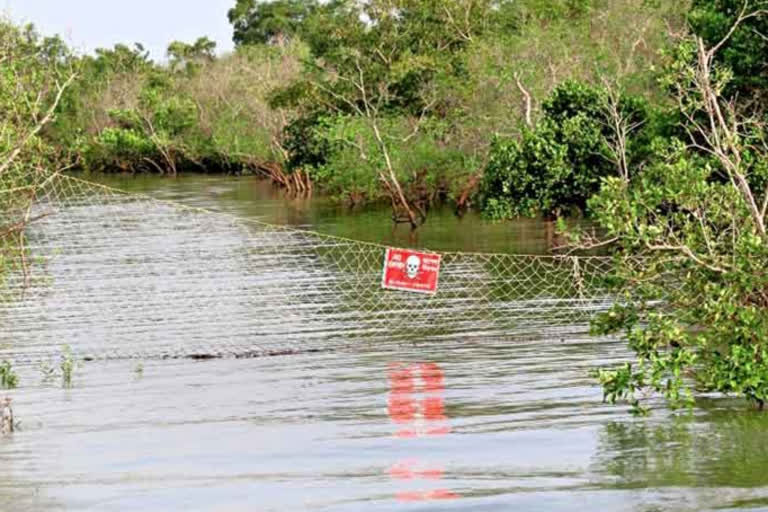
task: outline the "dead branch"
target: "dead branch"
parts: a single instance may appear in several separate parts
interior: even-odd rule
[[[532,98],[530,93],[523,85],[521,81],[518,73],[515,73],[514,76],[517,86],[523,96],[524,104],[524,116],[527,127],[532,127]]]
[[[627,152],[629,136],[643,125],[645,121],[639,121],[633,122],[630,114],[623,114],[621,108],[621,94],[616,86],[604,79],[604,87],[607,93],[607,100],[604,105],[603,109],[609,121],[608,125],[614,135],[606,139],[612,154],[612,161],[616,165],[619,175],[628,184],[630,172]]]

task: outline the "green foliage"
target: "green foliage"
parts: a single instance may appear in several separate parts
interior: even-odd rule
[[[42,138],[40,122],[45,119],[48,110],[55,97],[56,83],[64,82],[70,73],[69,56],[60,39],[56,38],[41,39],[31,26],[19,28],[0,20],[0,110],[3,114],[0,118],[0,184],[0,190],[28,185],[36,179],[45,179],[48,174],[47,168],[53,161],[55,150]],[[14,198],[2,194],[0,198],[0,209],[9,208],[3,201],[10,201]]]
[[[765,82],[765,39],[762,34],[767,18],[764,2],[696,1],[689,17],[698,36],[683,40],[669,56],[661,82],[675,101],[671,119],[678,119],[679,126],[654,142],[652,150],[659,157],[630,183],[607,177],[600,192],[589,202],[599,225],[616,244],[616,274],[626,292],[623,303],[594,323],[596,334],[624,333],[637,357],[637,365],[603,370],[599,374],[608,400],[626,400],[635,403],[642,397],[658,392],[674,407],[691,403],[694,391],[736,394],[763,408],[768,398],[768,284],[765,269],[768,262],[768,239],[765,225],[768,196],[768,148],[764,114]],[[732,37],[723,40],[733,27]],[[669,134],[680,134],[682,141]]]
[[[300,42],[279,47],[246,47],[222,59],[213,57],[214,44],[205,37],[190,44],[177,42],[169,46],[170,67],[162,67],[145,60],[142,54],[120,46],[112,50],[100,50],[96,58],[84,57],[79,62],[85,78],[71,93],[52,134],[59,145],[75,149],[80,166],[90,171],[156,172],[173,174],[186,170],[218,172],[245,172],[261,162],[282,160],[280,148],[283,127],[292,117],[288,109],[269,106],[267,100],[275,86],[294,76],[299,70],[298,61],[306,51]]]
[[[766,101],[765,92],[768,88],[768,61],[765,57],[768,53],[768,16],[752,16],[740,24],[718,54],[718,61],[728,67],[734,74],[733,80],[728,83],[728,95],[739,94],[745,97],[759,96],[764,103]],[[705,40],[706,45],[713,46],[725,38],[745,5],[744,0],[693,0],[688,18],[694,32]],[[745,3],[748,9],[747,13],[761,9],[768,9],[768,3],[763,0],[756,0]]]
[[[592,203],[602,227],[622,240],[626,254],[641,255],[646,259],[642,268],[628,258],[619,259],[619,271],[625,282],[633,284],[633,292],[621,309],[631,310],[632,315],[622,315],[617,311],[594,326],[596,335],[623,331],[641,363],[630,384],[616,370],[602,373],[612,379],[601,379],[607,391],[614,389],[613,396],[635,400],[635,393],[642,388],[663,394],[673,407],[690,400],[693,384],[700,390],[741,394],[762,405],[768,393],[768,370],[765,341],[768,336],[768,314],[759,297],[767,284],[756,266],[768,256],[763,243],[750,235],[736,240],[734,230],[741,230],[750,224],[748,212],[729,184],[713,178],[714,167],[685,155],[679,147],[663,164],[659,164],[630,190],[612,178]],[[662,311],[651,306],[656,300],[663,300],[666,306]],[[728,261],[728,272],[720,272],[715,265]],[[675,235],[669,235],[667,229],[674,229]],[[654,252],[653,247],[665,248]]]
[[[4,389],[12,389],[17,387],[18,383],[18,376],[14,371],[10,362],[4,359],[0,364],[0,386]]]
[[[94,68],[90,72],[96,75],[108,76],[120,73],[133,73],[146,71],[152,68],[152,63],[149,58],[149,54],[140,43],[135,43],[133,48],[123,44],[117,44],[111,49],[100,48],[95,51],[97,57],[84,57],[83,60]]]
[[[331,140],[328,136],[335,121],[335,117],[326,115],[320,112],[315,112],[298,118],[285,127],[285,148],[289,156],[287,164],[289,169],[311,168],[318,169],[328,164],[331,157],[340,146],[341,142]]]
[[[167,53],[170,60],[171,67],[175,70],[184,70],[189,73],[194,72],[202,63],[214,61],[215,57],[216,42],[206,37],[201,37],[191,44],[179,41],[174,41],[168,46]]]
[[[233,41],[238,45],[265,44],[278,42],[299,34],[303,23],[309,14],[319,6],[315,0],[280,0],[268,2],[260,2],[256,0],[237,0],[236,6],[228,11],[228,18],[234,29]]]
[[[67,388],[72,388],[73,376],[76,366],[70,347],[67,345],[62,348],[60,367],[62,374],[62,387]]]
[[[52,144],[45,135],[53,120],[62,95],[72,82],[76,71],[67,48],[59,38],[41,38],[31,26],[19,27],[0,19],[0,285],[4,280],[5,273],[10,267],[24,266],[24,229],[29,221],[28,209],[38,190],[62,166],[60,150]]]
[[[301,118],[289,126],[286,147],[290,149],[290,162],[293,167],[307,170],[315,181],[323,185],[326,191],[335,196],[345,198],[354,204],[364,200],[373,201],[385,198],[387,193],[381,187],[378,171],[386,167],[384,154],[376,139],[370,124],[356,116],[316,116],[311,118]],[[379,119],[378,128],[391,137],[388,152],[399,181],[403,183],[408,193],[429,207],[441,194],[445,198],[456,192],[452,187],[461,181],[456,178],[465,174],[467,165],[463,153],[441,147],[438,126],[427,126],[417,133],[413,132],[406,119],[398,117]]]
[[[319,106],[352,114],[365,96],[365,101],[378,104],[378,110],[419,115],[431,104],[425,97],[425,91],[437,75],[444,73],[455,75],[463,72],[459,53],[468,47],[470,41],[504,25],[503,20],[507,20],[510,2],[503,0],[483,0],[478,2],[402,0],[375,0],[371,2],[349,0],[332,2],[310,9],[311,13],[301,19],[301,35],[307,41],[314,60],[309,63],[303,80],[315,85],[304,90],[303,100],[315,111]],[[258,9],[281,5],[280,3],[260,4]],[[362,84],[355,84],[349,79],[362,80]]]
[[[731,393],[743,396],[762,408],[768,398],[768,280],[764,270],[768,261],[768,241],[764,228],[765,212],[754,205],[767,203],[765,184],[768,179],[765,131],[761,122],[733,97],[721,96],[733,75],[721,68],[709,68],[695,41],[686,41],[674,55],[665,79],[676,100],[678,119],[683,119],[680,131],[689,135],[692,145],[669,137],[656,139],[651,150],[659,157],[629,183],[612,176],[605,179],[600,192],[590,200],[590,207],[608,239],[616,240],[616,274],[626,292],[623,303],[594,324],[595,334],[623,333],[637,356],[638,364],[599,372],[608,400],[638,401],[642,396],[661,393],[673,408],[692,403],[693,391]]]
[[[97,136],[84,154],[85,162],[89,167],[104,169],[111,165],[128,171],[132,162],[140,162],[145,158],[149,158],[155,155],[155,144],[141,132],[130,128],[123,128],[107,127]]]
[[[465,54],[473,40],[516,25],[511,2],[500,0],[473,2],[454,1],[377,0],[370,2],[342,1],[321,5],[303,20],[301,34],[307,42],[311,56],[300,79],[273,93],[273,105],[286,105],[297,109],[301,116],[286,132],[285,141],[291,169],[307,167],[318,184],[337,195],[345,196],[354,201],[390,198],[395,209],[402,209],[411,224],[415,224],[413,209],[420,210],[421,217],[434,200],[453,196],[477,169],[481,154],[462,151],[462,140],[444,120],[450,106],[439,92],[438,83],[457,82],[466,78]],[[461,172],[457,172],[457,165],[463,165]],[[401,211],[395,218],[404,218]]]
[[[646,387],[645,376],[643,373],[634,372],[631,363],[627,363],[622,367],[610,370],[603,369],[599,369],[593,372],[593,377],[597,379],[604,391],[603,400],[611,404],[624,401],[630,402],[631,407],[631,412],[636,415],[647,415],[650,411],[635,397],[635,393]]]
[[[541,215],[558,217],[562,214],[586,208],[587,201],[598,191],[602,178],[619,173],[606,143],[610,136],[609,99],[605,90],[574,82],[567,82],[554,90],[543,104],[544,115],[534,128],[523,130],[520,139],[505,140],[497,139],[492,146],[482,185],[483,209],[486,216],[497,219]],[[649,108],[641,99],[623,97],[618,107],[619,112],[633,124],[648,124]],[[632,164],[637,164],[638,157],[647,153],[640,143],[645,142],[645,138],[637,137],[635,147],[630,148],[629,157]]]
[[[115,45],[113,49],[96,49],[96,56],[84,56],[73,59],[72,64],[78,72],[78,78],[65,93],[59,106],[57,116],[47,133],[48,138],[52,144],[67,152],[73,153],[75,158],[88,149],[87,145],[89,136],[99,131],[110,122],[108,110],[128,107],[130,96],[136,93],[144,76],[153,71],[154,67],[142,45],[137,42],[132,48],[122,44]]]
[[[140,43],[98,50],[94,56],[72,57],[61,41],[51,41],[45,54],[70,60],[81,77],[63,97],[54,123],[44,133],[55,149],[89,171],[155,172],[172,174],[185,171],[249,172],[310,170],[320,190],[326,187],[336,195],[380,199],[390,195],[380,173],[401,177],[420,201],[455,197],[471,189],[485,164],[494,134],[501,134],[499,141],[519,133],[521,93],[517,81],[530,90],[533,118],[543,112],[541,99],[570,75],[594,83],[602,73],[629,76],[643,68],[646,79],[619,80],[645,92],[649,64],[676,9],[645,2],[590,0],[525,1],[499,0],[395,0],[273,1],[237,0],[229,15],[238,49],[234,55],[215,58],[215,44],[204,36],[190,43],[175,41],[168,46],[168,66],[154,64]],[[365,177],[351,163],[365,155],[405,154],[410,144],[419,149],[412,158],[391,158],[404,169],[381,169],[381,159],[372,158]],[[554,135],[541,128],[540,141],[565,146],[578,129],[592,130],[591,123],[574,121],[570,116],[566,127]],[[512,215],[510,206],[499,191],[488,193],[502,216]],[[365,142],[363,152],[335,128],[339,121]],[[379,139],[371,142],[372,123],[378,123]],[[588,190],[594,180],[587,175],[579,186]],[[555,152],[555,173],[564,165]],[[340,194],[343,182],[354,188]],[[561,201],[555,197],[538,202]]]
[[[198,111],[196,105],[192,99],[169,94],[170,87],[164,76],[148,80],[138,94],[136,106],[132,108],[116,108],[107,110],[107,114],[112,126],[106,126],[90,141],[84,154],[84,164],[91,169],[101,169],[120,168],[124,170],[140,170],[150,166],[162,170],[161,161],[173,170],[179,158],[172,156],[171,152],[180,150],[185,142],[198,142],[198,136],[196,132]],[[195,147],[192,152],[201,148]]]
[[[547,1],[535,0],[525,0],[521,2],[520,12],[521,16],[530,22],[532,19],[539,20],[546,20],[550,21],[564,19],[577,19],[589,14],[598,2],[594,0],[551,0]]]

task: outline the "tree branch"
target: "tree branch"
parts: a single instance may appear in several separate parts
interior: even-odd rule
[[[36,124],[36,125],[23,139],[0,166],[0,175],[1,177],[18,156],[29,141],[34,137],[53,119],[55,111],[66,89],[72,82],[75,78],[77,74],[72,74],[63,85],[58,88],[58,91],[53,103],[52,103],[43,119]]]
[[[519,77],[519,73],[515,73],[514,77],[517,86],[523,96],[524,102],[524,113],[526,125],[529,127],[532,127],[532,100],[531,95],[527,89],[523,85]]]

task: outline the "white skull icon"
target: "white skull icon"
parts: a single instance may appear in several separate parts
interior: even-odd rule
[[[406,268],[407,274],[410,279],[415,279],[417,276],[421,265],[421,261],[419,257],[415,255],[412,255],[407,258],[406,263]]]

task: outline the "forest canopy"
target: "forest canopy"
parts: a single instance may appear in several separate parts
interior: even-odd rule
[[[610,165],[609,150],[596,141],[558,162],[529,162],[530,170],[553,167],[549,177],[536,176],[537,183],[548,184],[539,199],[518,201],[513,190],[516,152],[534,139],[551,145],[555,160],[564,132],[553,133],[546,107],[563,88],[573,87],[601,91],[608,84],[634,98],[621,101],[645,105],[643,116],[655,119],[654,109],[665,100],[656,75],[666,53],[674,47],[674,34],[685,30],[688,9],[677,2],[635,2],[631,0],[373,0],[279,0],[275,1],[237,0],[228,13],[237,50],[217,57],[215,43],[204,36],[192,42],[170,41],[165,62],[152,62],[140,44],[120,45],[85,56],[74,55],[59,41],[78,77],[61,100],[55,119],[45,131],[47,140],[75,167],[90,172],[146,172],[175,175],[180,172],[252,173],[266,176],[294,194],[325,193],[347,204],[382,202],[392,204],[394,220],[417,226],[427,219],[429,209],[438,202],[451,204],[461,212],[472,206],[493,219],[520,215],[551,215],[585,209],[585,198],[595,191]],[[587,170],[587,176],[569,176],[553,169],[558,166]],[[606,155],[588,160],[578,161],[578,155],[597,151]],[[644,150],[638,147],[635,158],[641,159]]]

